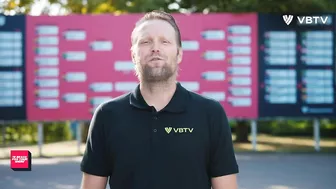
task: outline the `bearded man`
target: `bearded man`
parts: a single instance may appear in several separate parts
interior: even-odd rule
[[[81,189],[106,189],[108,178],[110,189],[237,189],[237,180],[238,166],[234,152],[230,128],[226,114],[220,103],[185,89],[177,80],[178,71],[183,55],[180,32],[175,20],[170,14],[160,11],[153,11],[144,15],[136,24],[131,37],[131,54],[139,84],[134,91],[115,98],[102,104],[97,108],[91,121],[86,148],[81,164],[81,171],[83,172]]]

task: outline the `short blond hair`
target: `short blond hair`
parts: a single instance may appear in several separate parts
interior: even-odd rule
[[[153,11],[146,13],[141,19],[137,21],[131,35],[131,40],[132,46],[134,45],[136,40],[135,37],[135,32],[137,27],[144,22],[150,20],[162,20],[168,22],[174,29],[176,33],[176,38],[178,46],[180,47],[182,46],[181,37],[180,31],[178,26],[173,16],[170,14],[163,11],[157,10],[153,10]]]

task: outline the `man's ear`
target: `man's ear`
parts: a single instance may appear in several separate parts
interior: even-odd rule
[[[179,65],[182,61],[183,55],[183,51],[181,47],[179,47],[177,53],[177,62]]]
[[[132,62],[135,63],[135,56],[133,46],[132,46],[130,50],[131,52],[131,54]]]
[[[133,63],[135,63],[135,59],[134,54],[135,53],[131,52],[132,60]]]

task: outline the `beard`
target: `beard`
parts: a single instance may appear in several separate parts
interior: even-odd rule
[[[161,66],[157,67],[148,65],[149,64],[142,65],[139,63],[136,64],[136,75],[138,76],[139,80],[148,83],[155,83],[166,82],[176,74],[177,68],[177,64],[176,66],[172,63],[170,64],[166,62]]]

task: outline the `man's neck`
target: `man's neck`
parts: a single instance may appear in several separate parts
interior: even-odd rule
[[[141,82],[140,85],[140,90],[143,97],[147,104],[155,107],[156,111],[159,111],[165,107],[170,101],[174,94],[176,90],[176,80],[170,80],[172,81],[163,82],[151,83]]]

